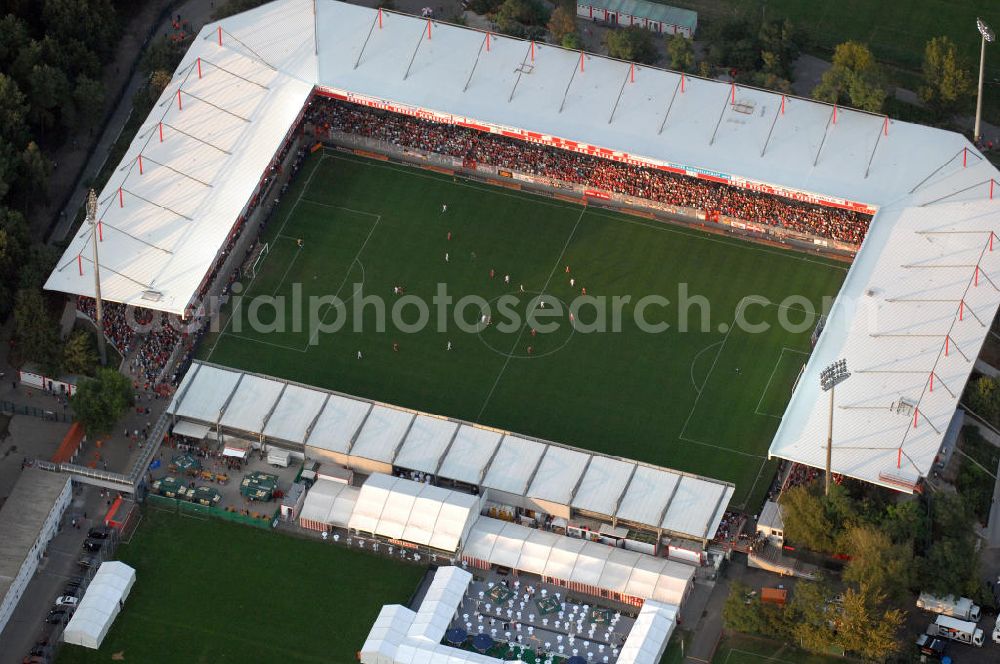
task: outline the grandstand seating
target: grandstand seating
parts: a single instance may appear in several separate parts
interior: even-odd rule
[[[481,163],[668,204],[703,211],[710,217],[722,215],[743,221],[784,228],[858,246],[864,238],[872,216],[858,212],[808,203],[715,182],[530,143],[472,129],[437,123],[322,97],[314,97],[305,119],[323,131],[334,131],[384,141],[394,145],[460,158],[466,163]]]

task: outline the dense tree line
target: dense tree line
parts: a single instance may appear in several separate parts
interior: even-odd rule
[[[56,251],[33,244],[25,216],[47,193],[47,181],[56,165],[48,155],[60,146],[92,128],[99,117],[105,94],[100,80],[102,67],[109,61],[120,30],[115,3],[110,0],[16,0],[6,2],[0,12],[0,321],[8,317],[18,303],[43,301],[40,292],[23,293],[38,289],[56,259]]]

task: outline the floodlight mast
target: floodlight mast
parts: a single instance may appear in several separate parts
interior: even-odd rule
[[[830,393],[830,402],[828,432],[826,451],[825,478],[825,495],[829,496],[831,487],[832,469],[833,424],[835,387],[849,378],[851,374],[847,369],[846,360],[842,359],[831,364],[821,371],[820,382],[822,390]]]
[[[91,226],[92,237],[94,272],[94,283],[96,320],[98,347],[101,366],[107,366],[107,355],[104,335],[103,318],[103,308],[101,292],[99,265],[99,246],[98,223],[96,218],[97,208],[97,199],[95,191],[91,189],[88,195],[86,206],[87,223]]]
[[[981,35],[981,52],[977,99],[975,123],[974,128],[974,142],[978,144],[981,137],[981,127],[982,101],[984,82],[985,54],[986,44],[994,42],[996,37],[993,31],[983,22],[981,18],[977,18],[977,28]]]

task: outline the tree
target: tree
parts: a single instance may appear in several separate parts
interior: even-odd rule
[[[886,595],[891,599],[901,601],[908,594],[910,585],[915,575],[912,541],[905,544],[894,544],[885,532],[869,525],[857,525],[849,528],[843,537],[844,551],[852,557],[843,572],[843,581],[866,586]]]
[[[564,43],[565,39],[568,35],[577,33],[576,14],[574,8],[563,5],[559,5],[553,12],[548,23],[548,29],[557,42]]]
[[[60,342],[57,328],[48,311],[40,288],[20,289],[16,295],[14,312],[16,332],[23,356],[39,365],[43,371],[51,375],[58,374],[60,370],[61,356]]]
[[[833,591],[824,579],[813,582],[803,581],[796,584],[794,595],[789,608],[795,616],[791,630],[792,637],[801,647],[812,652],[827,653],[836,640],[835,629],[840,616],[834,615],[836,608],[830,601]]]
[[[668,56],[670,60],[670,68],[676,71],[683,72],[690,72],[694,70],[695,62],[695,56],[692,44],[690,40],[680,35],[674,35],[666,39],[666,48]]]
[[[984,375],[973,381],[967,389],[965,395],[965,401],[974,413],[984,418],[995,425],[1000,424],[1000,383],[992,377]]]
[[[84,379],[78,384],[76,394],[70,399],[77,419],[82,423],[87,433],[91,435],[97,435],[110,432],[132,403],[133,394],[130,380],[114,369],[99,368],[94,379]]]
[[[573,50],[581,50],[583,47],[583,43],[579,33],[576,32],[565,35],[560,44],[565,48]]]
[[[80,375],[92,375],[97,366],[98,358],[94,337],[84,330],[78,329],[73,332],[67,340],[63,351],[63,368],[66,373]]]
[[[0,135],[15,146],[23,145],[28,139],[28,128],[26,119],[28,108],[24,95],[15,80],[0,72]]]
[[[162,93],[165,88],[171,83],[172,77],[168,71],[162,70],[156,70],[150,75],[148,86],[149,101],[155,103]]]
[[[858,108],[872,112],[880,112],[884,104],[887,94],[882,82],[882,73],[873,55],[867,46],[857,42],[849,41],[838,45],[835,50],[831,68],[824,73],[819,84],[813,91],[813,97],[831,103],[843,104],[848,103]]]
[[[83,75],[77,78],[76,85],[74,90],[73,97],[78,114],[78,119],[81,126],[86,127],[93,126],[98,120],[103,107],[104,93],[103,84],[99,81]]]
[[[40,63],[33,67],[28,79],[28,97],[30,106],[28,116],[33,124],[44,130],[56,126],[57,114],[62,110],[61,118],[67,115],[66,110],[59,108],[71,102],[69,92],[70,87],[68,79],[63,71],[45,63]]]
[[[845,522],[851,518],[852,509],[849,505],[849,501],[842,487],[836,485],[832,488],[830,498],[821,494],[822,489],[818,482],[808,485],[793,487],[782,494],[780,499],[785,527],[785,537],[811,550],[823,552],[836,552],[839,535]]]
[[[881,609],[886,599],[885,595],[865,584],[861,584],[857,589],[848,588],[843,595],[841,623],[837,636],[840,645],[846,650],[860,655],[867,661],[884,662],[890,655],[899,650],[898,632],[903,622],[904,614],[900,609]]]
[[[505,0],[495,13],[494,20],[501,32],[515,36],[529,36],[529,32],[526,26],[544,26],[549,20],[548,9],[538,0]]]
[[[22,153],[21,158],[22,188],[25,199],[25,208],[29,207],[33,201],[34,195],[39,194],[43,196],[46,192],[49,173],[49,164],[36,143],[31,141]]]
[[[956,46],[948,36],[934,37],[926,44],[922,69],[924,78],[924,83],[919,90],[920,98],[941,116],[949,115],[957,111],[970,99],[974,89],[972,76],[964,63],[960,60]]]
[[[763,72],[787,80],[791,79],[792,66],[799,53],[799,36],[790,20],[784,19],[777,19],[762,23],[759,33],[759,45]]]
[[[605,44],[611,57],[620,59],[648,64],[655,63],[659,58],[653,41],[652,32],[640,26],[632,26],[624,29],[613,29],[608,31],[605,36]]]
[[[730,587],[730,592],[723,606],[723,619],[728,629],[746,633],[759,634],[785,639],[791,631],[783,608],[761,602],[760,597],[751,592],[751,588],[739,581],[734,581]]]
[[[29,241],[27,226],[21,214],[0,206],[0,320],[4,320],[14,307],[14,296],[18,273],[24,263],[28,251]]]

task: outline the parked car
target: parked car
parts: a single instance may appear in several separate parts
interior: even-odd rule
[[[86,539],[83,544],[84,548],[89,551],[94,552],[100,551],[103,545],[103,541],[98,539]]]
[[[97,565],[98,561],[95,557],[89,556],[82,556],[77,562],[78,566],[84,569],[88,569]]]
[[[67,586],[63,589],[62,594],[63,596],[76,597],[80,594],[80,590],[78,586]]]
[[[58,624],[69,619],[69,612],[64,609],[54,609],[48,612],[45,622],[52,624]]]
[[[106,539],[110,536],[111,532],[109,528],[105,527],[98,527],[88,530],[88,537],[90,538],[102,540]]]
[[[64,595],[56,598],[55,605],[58,607],[74,607],[78,604],[79,600],[74,596],[68,595]]]

